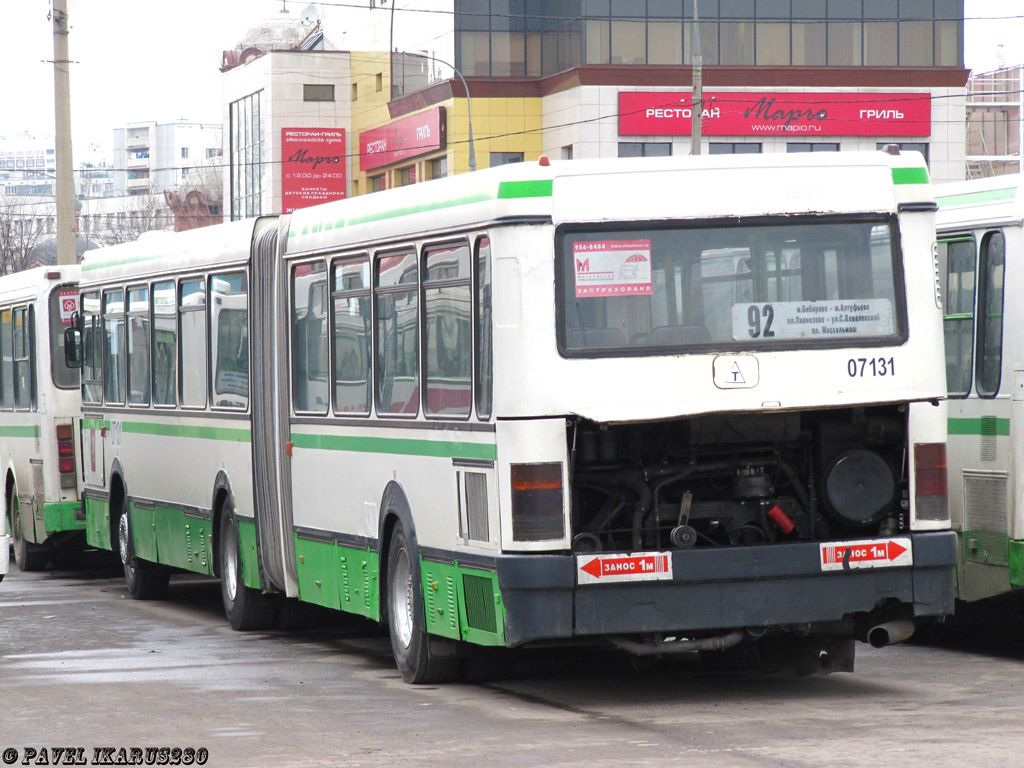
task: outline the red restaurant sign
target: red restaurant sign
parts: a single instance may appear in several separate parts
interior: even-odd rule
[[[926,93],[844,93],[712,92],[704,91],[705,107],[702,113],[702,133],[711,136],[909,136],[922,137],[931,135],[931,96]],[[644,135],[667,136],[685,136],[691,134],[692,100],[690,92],[619,92],[619,135],[624,136]]]
[[[346,152],[345,129],[335,128],[283,128],[282,133],[282,207],[284,213],[290,213],[297,209],[346,197]]]
[[[393,122],[387,125],[360,133],[360,171],[366,171],[445,148],[446,144],[446,111],[443,106],[428,111],[412,115]]]

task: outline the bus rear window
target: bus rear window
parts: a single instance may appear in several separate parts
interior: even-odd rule
[[[567,356],[607,354],[659,355],[675,350],[738,349],[872,342],[894,342],[902,337],[901,302],[897,302],[897,254],[890,220],[793,219],[780,223],[741,224],[737,222],[711,226],[565,232],[561,237],[560,314],[560,346]]]

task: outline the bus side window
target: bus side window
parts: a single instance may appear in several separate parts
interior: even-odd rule
[[[181,280],[179,289],[180,337],[181,405],[187,407],[205,407],[207,403],[207,352],[206,297],[204,281],[200,279]]]
[[[1003,232],[995,231],[986,234],[982,241],[979,264],[980,278],[978,303],[980,320],[978,325],[976,359],[976,379],[978,394],[982,396],[994,397],[1000,388],[1002,353],[1003,293],[1005,262],[1005,246]]]
[[[973,353],[976,252],[974,238],[968,238],[939,242],[941,260],[944,264],[945,282],[943,294],[944,306],[943,326],[945,349],[947,390],[950,396],[967,396],[971,388]]]
[[[347,415],[368,415],[370,411],[371,379],[370,339],[373,333],[370,306],[369,260],[364,256],[358,260],[336,263],[334,267],[333,314],[334,342],[333,377],[335,412]]]
[[[213,406],[244,409],[248,406],[249,390],[249,341],[248,337],[247,282],[245,273],[240,272],[224,275],[213,275],[210,280],[211,310],[211,357],[214,365],[213,386]]]
[[[150,347],[150,322],[149,289],[145,286],[128,289],[128,371],[129,403],[133,405],[150,405],[150,364],[151,360]]]
[[[95,404],[102,402],[102,381],[103,339],[100,311],[101,303],[98,291],[82,294],[82,306],[84,321],[83,354],[82,380],[83,384],[83,402]]]
[[[414,415],[418,412],[419,392],[419,359],[417,287],[418,275],[416,253],[411,250],[377,256],[375,267],[376,353],[376,404],[378,414],[393,414]]]
[[[475,323],[476,327],[474,351],[475,377],[475,402],[477,417],[482,420],[487,420],[491,417],[493,392],[492,354],[492,301],[490,244],[488,236],[477,239],[475,276],[476,308]]]
[[[292,342],[293,408],[298,412],[326,413],[329,400],[328,371],[328,353],[326,297],[326,266],[322,261],[297,265],[292,272]]]
[[[14,406],[14,371],[13,348],[13,310],[5,307],[0,318],[0,407],[11,410]]]
[[[152,283],[152,333],[152,350],[153,404],[158,405],[177,405],[177,331],[176,298],[174,281]]]
[[[472,316],[471,253],[468,243],[428,248],[424,256],[424,337],[423,341],[424,363],[425,410],[428,415],[442,415],[452,417],[469,417],[472,405]]]
[[[124,300],[124,292],[119,289],[104,292],[103,301],[104,360],[103,371],[103,399],[106,404],[125,404],[127,355],[125,333]]]

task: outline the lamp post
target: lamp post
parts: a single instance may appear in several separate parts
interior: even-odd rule
[[[693,42],[692,65],[692,87],[691,110],[692,114],[691,133],[691,155],[701,155],[702,133],[701,117],[703,109],[702,70],[702,56],[699,27],[698,0],[694,0]]]
[[[471,109],[471,100],[468,86],[461,72],[454,65],[430,55],[421,53],[407,53],[406,55],[439,63],[449,67],[454,71],[462,83],[466,94],[467,104],[468,130],[469,156],[469,167],[470,171],[476,170],[476,160],[473,136]]]

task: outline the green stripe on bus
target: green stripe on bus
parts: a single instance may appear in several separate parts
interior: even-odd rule
[[[508,181],[499,183],[497,199],[512,199],[546,197],[551,197],[553,190],[553,180]]]
[[[36,425],[21,426],[19,425],[9,425],[5,426],[0,426],[0,437],[25,438],[37,438],[41,436],[41,428]]]
[[[109,428],[110,424],[109,420],[95,419],[87,419],[83,418],[81,422],[81,426],[83,430],[94,430],[98,429]]]
[[[929,183],[929,176],[926,168],[919,167],[913,168],[892,168],[892,177],[893,183],[897,185],[920,184],[925,184]]]
[[[85,518],[81,503],[77,501],[43,503],[45,529],[48,535],[56,532],[85,530],[86,526]]]
[[[973,319],[974,315],[973,313],[960,313],[958,314],[954,314],[944,315],[943,318],[945,320],[960,320]]]
[[[122,427],[123,433],[142,434],[169,437],[178,437],[225,441],[232,442],[251,442],[251,430],[242,428],[231,428],[144,422],[123,422]]]
[[[976,435],[980,436],[984,434],[992,435],[992,425],[994,425],[996,436],[1010,436],[1010,420],[1006,418],[954,418],[950,417],[947,428],[950,435]]]
[[[1009,579],[1011,585],[1017,587],[1024,586],[1024,541],[1010,540],[1008,549]]]
[[[500,181],[496,194],[488,191],[467,194],[461,197],[401,207],[385,211],[354,216],[350,218],[340,218],[332,222],[316,222],[306,225],[299,231],[290,231],[289,238],[357,225],[435,211],[499,199],[515,199],[551,197],[554,183],[550,180]]]
[[[1003,200],[1011,200],[1015,198],[1017,190],[1016,186],[1000,189],[936,197],[936,203],[941,208],[946,207],[972,205]]]
[[[320,435],[293,433],[291,437],[293,447],[305,449],[420,456],[433,457],[495,460],[497,456],[496,445],[455,441],[331,435]]]
[[[154,260],[167,257],[171,254],[163,253],[155,253],[124,257],[115,259],[111,258],[99,261],[83,263],[81,269],[83,272],[116,266],[120,266]]]

